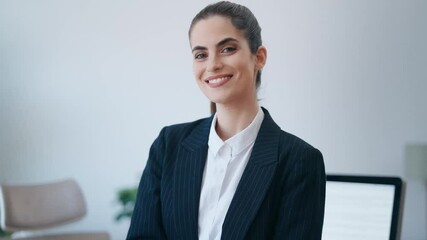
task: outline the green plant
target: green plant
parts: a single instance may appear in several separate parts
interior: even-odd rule
[[[119,221],[124,218],[131,218],[133,210],[135,205],[137,193],[137,187],[131,187],[133,188],[128,188],[122,189],[118,192],[117,197],[117,199],[121,206],[121,210],[120,211],[116,216],[116,221]]]
[[[4,237],[11,236],[12,232],[10,232],[4,231],[0,226],[0,237]]]

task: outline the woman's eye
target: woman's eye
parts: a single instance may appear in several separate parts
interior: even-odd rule
[[[228,53],[233,52],[237,49],[234,47],[227,47],[222,50],[223,53]]]
[[[194,58],[197,59],[202,59],[206,58],[206,54],[204,53],[198,53],[194,55]]]

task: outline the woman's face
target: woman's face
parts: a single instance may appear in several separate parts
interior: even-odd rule
[[[240,106],[243,104],[252,104],[255,99],[256,103],[256,72],[261,69],[265,62],[265,48],[262,47],[261,54],[264,53],[261,57],[257,54],[252,54],[247,41],[242,32],[233,26],[230,19],[222,16],[213,16],[206,19],[201,20],[194,25],[190,37],[190,42],[192,50],[193,60],[193,71],[198,84],[203,93],[213,102],[220,104],[236,104]]]

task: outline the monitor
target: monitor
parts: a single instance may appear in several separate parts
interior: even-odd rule
[[[322,239],[329,240],[393,240],[400,239],[400,230],[403,196],[402,178],[394,177],[360,176],[340,175],[327,175],[325,209],[325,213]]]

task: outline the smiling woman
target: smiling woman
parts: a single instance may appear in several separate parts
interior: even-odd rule
[[[261,80],[261,71],[267,61],[267,51],[261,40],[261,30],[256,19],[249,9],[243,6],[228,2],[220,2],[208,6],[196,15],[191,24],[189,34],[191,49],[193,56],[193,68],[196,81],[201,90],[216,108],[212,116],[192,122],[165,127],[152,145],[149,158],[140,182],[136,203],[127,239],[321,239],[323,221],[325,194],[325,173],[322,154],[318,150],[299,138],[280,129],[266,109],[259,106],[257,99],[257,89]]]
[[[194,57],[193,65],[194,73],[198,84],[202,91],[212,102],[216,103],[216,108],[241,109],[248,110],[252,117],[256,114],[258,108],[256,92],[256,78],[257,74],[262,68],[266,61],[266,48],[260,45],[256,51],[252,54],[249,44],[244,35],[244,33],[234,27],[230,19],[222,16],[212,16],[202,20],[193,26],[190,35],[190,42]],[[224,138],[228,138],[237,132],[231,132]],[[223,111],[218,111],[221,116]],[[238,131],[243,129],[235,129]]]

